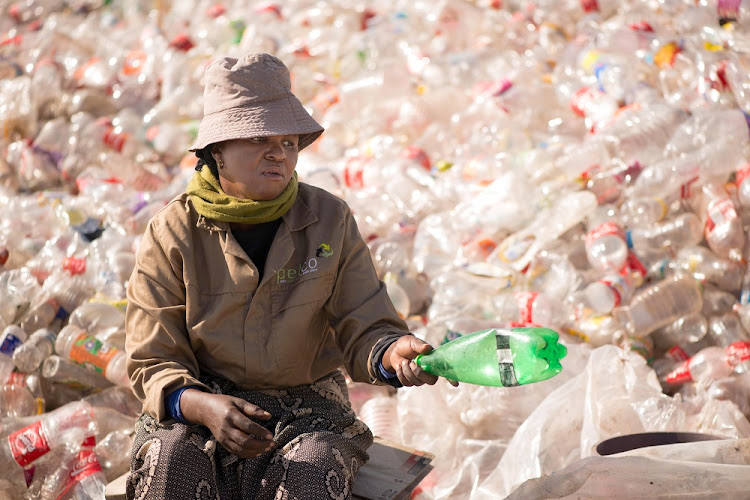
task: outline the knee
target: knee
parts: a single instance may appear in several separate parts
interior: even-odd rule
[[[133,451],[130,473],[127,478],[126,498],[142,500],[161,498],[178,498],[169,493],[194,489],[196,481],[204,477],[214,477],[210,471],[215,470],[215,459],[216,441],[196,433],[159,431],[138,445]]]

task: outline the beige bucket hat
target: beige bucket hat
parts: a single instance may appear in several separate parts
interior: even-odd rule
[[[227,140],[279,135],[299,134],[299,150],[313,143],[325,130],[305,109],[291,90],[290,72],[282,61],[272,55],[263,53],[246,55],[239,59],[226,57],[214,61],[206,68],[204,76],[204,116],[200,124],[197,138],[190,151],[202,149],[211,144]]]

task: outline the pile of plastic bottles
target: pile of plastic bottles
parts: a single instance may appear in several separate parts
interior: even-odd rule
[[[696,430],[747,438],[750,409],[750,241],[750,4],[745,0],[596,0],[264,1],[0,0],[0,459],[12,477],[0,479],[0,490],[24,498],[97,498],[107,481],[127,470],[129,442],[138,405],[128,390],[123,359],[125,289],[140,239],[151,216],[185,188],[196,159],[187,152],[202,114],[202,70],[215,56],[264,51],[276,54],[291,68],[294,92],[327,131],[298,161],[299,179],[329,189],[349,203],[397,309],[416,334],[435,344],[484,328],[537,325],[556,329],[572,350],[562,372],[580,373],[592,349],[616,345],[625,355],[636,353],[657,378],[663,396],[686,401],[717,401],[733,407],[736,419]],[[472,491],[487,476],[524,420],[563,379],[535,390],[501,390],[505,413],[503,433],[486,426],[480,411],[494,407],[473,387],[403,390],[396,397],[352,384],[353,402],[393,439],[425,448],[435,444],[426,437],[431,415],[460,401],[474,406],[458,420],[440,422],[444,429],[460,429],[462,438],[437,454],[435,470],[419,493],[425,498],[451,498]],[[500,443],[475,466],[465,460],[481,442]],[[380,400],[392,423],[383,425],[373,402]],[[83,461],[90,465],[86,478],[71,475]]]

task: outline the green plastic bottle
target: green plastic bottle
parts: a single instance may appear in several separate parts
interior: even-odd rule
[[[558,374],[562,369],[560,361],[567,353],[567,348],[558,342],[559,334],[551,329],[540,327],[518,327],[506,329],[497,328],[479,331],[464,335],[437,348],[428,354],[416,356],[415,362],[428,373],[456,381],[486,386],[509,387],[546,380]]]

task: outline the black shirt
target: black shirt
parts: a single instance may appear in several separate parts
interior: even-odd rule
[[[245,230],[231,229],[235,238],[245,252],[258,269],[259,277],[259,281],[262,279],[266,260],[274,237],[283,219],[279,218],[270,222],[262,223]]]

